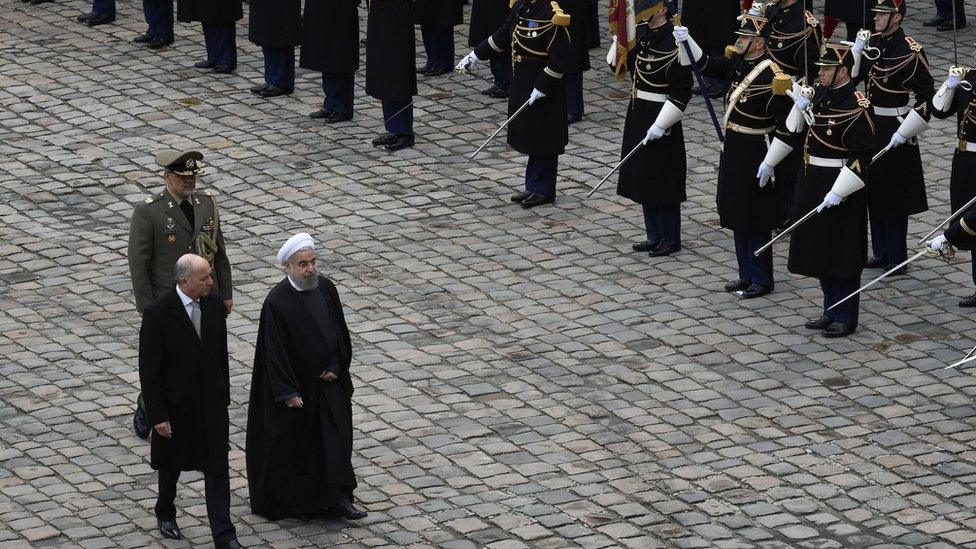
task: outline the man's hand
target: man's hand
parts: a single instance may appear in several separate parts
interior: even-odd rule
[[[843,201],[842,197],[831,191],[830,190],[825,197],[822,203],[817,209],[818,213],[826,209],[839,205]]]
[[[768,164],[762,162],[759,167],[757,174],[757,178],[759,181],[759,187],[764,188],[770,179],[774,174],[774,168]]]
[[[533,89],[528,100],[529,104],[533,106],[534,102],[542,98],[546,97],[546,94],[537,89]]]
[[[942,250],[943,247],[947,244],[947,240],[944,235],[940,235],[929,242],[929,246],[932,250],[937,252]]]
[[[233,306],[233,299],[231,298],[223,301],[226,309],[226,314],[229,316],[232,310]]]
[[[321,379],[328,382],[333,381],[337,379],[337,376],[333,373],[328,371],[324,371],[320,376]]]
[[[303,402],[300,396],[295,396],[285,401],[285,405],[290,408],[303,408]]]
[[[862,29],[856,34],[856,39],[851,48],[852,52],[855,56],[860,56],[864,51],[871,36],[870,30]]]
[[[674,37],[677,42],[685,42],[688,40],[689,36],[688,28],[683,26],[675,26],[672,33]]]
[[[154,426],[155,431],[161,436],[168,438],[172,438],[172,431],[170,422],[166,421],[161,423]]]
[[[665,134],[666,130],[660,127],[655,124],[653,124],[648,130],[642,143],[645,145],[651,141],[661,138]]]

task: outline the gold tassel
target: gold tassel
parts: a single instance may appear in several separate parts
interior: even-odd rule
[[[774,95],[786,95],[786,92],[792,89],[792,81],[790,77],[784,73],[777,73],[774,77],[772,84],[772,91]]]

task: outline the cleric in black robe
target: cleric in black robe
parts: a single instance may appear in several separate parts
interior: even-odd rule
[[[278,259],[288,275],[272,289],[264,302],[261,314],[252,376],[246,440],[246,459],[252,512],[270,519],[314,516],[332,512],[348,519],[360,519],[367,515],[352,506],[353,492],[357,484],[351,461],[353,436],[351,399],[353,388],[349,372],[351,360],[351,341],[334,283],[316,273],[314,244],[308,233],[299,233],[288,240],[278,253]]]

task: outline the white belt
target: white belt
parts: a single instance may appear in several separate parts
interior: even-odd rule
[[[910,112],[911,108],[907,105],[902,107],[889,108],[885,107],[879,107],[875,106],[873,110],[874,114],[878,116],[895,117],[900,116],[904,116]]]
[[[838,158],[826,158],[814,156],[809,156],[807,159],[807,164],[820,167],[835,168],[843,168],[846,164],[846,159]]]
[[[976,143],[959,140],[957,145],[957,149],[962,152],[976,152]]]
[[[649,92],[640,90],[636,90],[636,97],[643,100],[662,103],[666,102],[668,99],[668,95],[659,93]]]

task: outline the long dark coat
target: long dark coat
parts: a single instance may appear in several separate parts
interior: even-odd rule
[[[229,371],[226,326],[226,310],[221,300],[212,295],[200,299],[202,337],[198,337],[175,288],[169,290],[147,307],[143,313],[139,345],[139,376],[149,422],[152,426],[169,421],[172,428],[172,438],[164,438],[153,430],[151,438],[150,463],[153,469],[210,471],[217,472],[227,469],[229,424]]]
[[[370,0],[367,25],[366,79],[365,88],[367,94],[377,99],[389,101],[409,101],[417,92],[416,67],[415,34],[413,19],[412,0]]]
[[[414,5],[414,15],[416,24],[429,24],[454,27],[452,26],[460,25],[463,21],[463,9],[461,0],[415,0]]]
[[[238,21],[243,18],[242,0],[177,0],[177,21],[182,22],[223,23]]]
[[[349,74],[355,72],[359,67],[360,52],[358,0],[306,0],[302,23],[300,67],[325,73]]]
[[[337,504],[342,490],[350,492],[357,485],[351,462],[353,429],[351,401],[353,387],[349,372],[351,361],[351,343],[338,294],[332,282],[320,276],[318,289],[302,292],[294,289],[286,277],[273,288],[263,305],[257,339],[248,415],[246,446],[247,469],[252,512],[273,519],[320,513]],[[283,401],[293,396],[302,396],[303,408],[288,408]],[[318,378],[325,370],[336,374],[338,379],[328,382]]]
[[[571,64],[567,72],[582,72],[591,69],[589,52],[588,23],[591,11],[595,7],[587,0],[559,0],[560,7],[571,16],[569,28],[571,55]]]
[[[689,29],[689,33],[703,49],[721,48],[734,42],[735,38],[734,32],[738,29],[739,25],[737,18],[741,12],[739,0],[683,0],[681,9],[682,23]]]
[[[249,0],[249,6],[248,37],[250,42],[263,47],[292,47],[300,44],[301,30],[301,0]]]
[[[504,23],[508,16],[510,10],[508,0],[472,0],[471,16],[467,46],[475,47],[487,38]]]
[[[976,150],[972,150],[967,145],[967,151],[962,151],[956,148],[953,153],[949,188],[951,209],[954,213],[976,195]],[[956,135],[959,139],[968,143],[976,142],[976,94],[961,87],[956,88],[951,105],[946,112],[933,109],[933,115],[938,118],[944,119],[956,114]],[[976,71],[970,71],[964,79],[972,85],[976,83]]]

